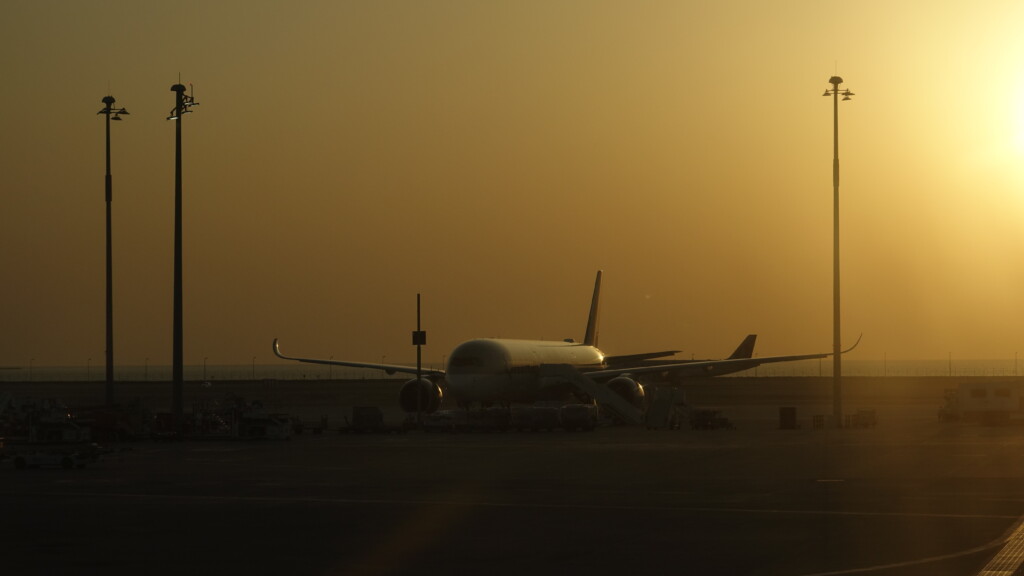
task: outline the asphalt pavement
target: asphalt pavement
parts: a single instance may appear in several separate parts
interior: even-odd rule
[[[9,461],[0,466],[0,545],[5,573],[18,574],[461,574],[722,574],[777,575],[846,574],[911,575],[977,574],[998,551],[1024,513],[1024,426],[993,427],[910,418],[880,422],[876,428],[776,430],[763,425],[711,431],[604,428],[593,432],[344,434],[300,435],[287,441],[145,442],[119,444],[99,462],[82,469],[14,469]]]

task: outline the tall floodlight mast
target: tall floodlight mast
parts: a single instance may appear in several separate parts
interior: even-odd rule
[[[172,410],[176,427],[181,433],[183,425],[183,323],[182,300],[182,168],[181,145],[182,117],[191,111],[191,107],[197,105],[192,96],[185,94],[186,87],[180,83],[172,86],[170,90],[176,93],[175,105],[167,119],[176,121],[175,157],[175,207],[174,230],[174,274],[173,307],[172,396]]]
[[[842,392],[842,358],[841,335],[840,298],[840,256],[839,167],[838,108],[839,96],[843,96],[842,100],[847,101],[855,94],[848,89],[841,90],[839,86],[843,81],[842,77],[834,76],[829,79],[832,88],[826,89],[823,96],[832,96],[834,117],[833,170],[834,210],[833,209],[834,229],[833,256],[833,403],[834,417],[837,427],[843,427]]]
[[[107,407],[112,406],[114,399],[113,385],[114,379],[113,344],[113,286],[112,263],[112,218],[111,214],[112,192],[110,120],[118,121],[122,120],[120,115],[130,115],[125,108],[113,109],[113,104],[117,101],[110,95],[103,98],[104,108],[96,113],[105,115],[106,148],[105,175],[106,235],[105,234],[106,257],[105,340],[105,362],[106,366],[105,383],[105,399]]]

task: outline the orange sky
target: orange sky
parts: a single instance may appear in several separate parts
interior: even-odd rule
[[[601,348],[614,355],[675,347],[702,358],[727,354],[748,332],[757,332],[761,355],[831,350],[832,106],[821,94],[836,71],[857,96],[841,105],[844,342],[865,334],[855,359],[1010,358],[1024,347],[1024,230],[1024,35],[1024,3],[1005,1],[822,2],[316,1],[91,2],[7,0],[0,26],[5,77],[0,124],[2,316],[0,366],[97,364],[104,358],[103,117],[95,114],[108,90],[132,115],[113,127],[115,360],[124,365],[170,363],[174,126],[166,118],[179,72],[201,105],[184,121],[185,361],[190,364],[270,363],[272,337],[292,353],[365,360],[410,358],[416,292],[423,294],[428,360],[437,361],[461,340],[481,336],[544,338],[582,337],[594,271],[605,270]]]

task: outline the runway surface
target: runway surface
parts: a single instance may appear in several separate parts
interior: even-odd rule
[[[599,430],[592,433],[535,433],[359,435],[304,435],[285,442],[193,442],[128,444],[96,465],[80,470],[41,469],[17,471],[8,463],[0,469],[3,563],[17,574],[106,573],[473,574],[575,573],[600,574],[976,574],[1000,549],[1001,541],[1024,513],[1023,429],[933,424],[893,430],[695,431]]]
[[[1024,427],[938,422],[936,414],[949,381],[876,380],[851,382],[848,407],[876,409],[879,426],[867,429],[811,429],[812,416],[830,410],[827,382],[814,380],[724,379],[688,386],[690,403],[721,410],[738,429],[709,431],[606,428],[589,433],[362,434],[305,434],[288,441],[126,442],[97,464],[81,469],[14,469],[9,460],[0,465],[0,561],[11,574],[107,573],[112,574],[528,574],[931,575],[976,575],[993,560],[1016,531],[1024,509]],[[336,422],[352,402],[392,402],[399,383],[365,383],[346,387],[329,383],[218,383],[186,387],[186,402],[224,392],[262,398],[267,407]],[[103,388],[66,385],[45,388],[59,397],[99,398]],[[167,384],[123,385],[120,393],[164,398]],[[780,405],[798,408],[800,430],[778,430]],[[44,389],[34,384],[0,388],[9,394]]]

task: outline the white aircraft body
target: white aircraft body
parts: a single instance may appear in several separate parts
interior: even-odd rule
[[[753,351],[756,335],[748,335],[729,358],[718,360],[680,360],[666,359],[679,351],[665,351],[619,356],[607,356],[597,347],[599,303],[602,272],[598,270],[585,335],[583,342],[503,339],[475,339],[461,343],[449,354],[445,370],[420,369],[414,366],[284,356],[276,338],[273,343],[274,354],[281,358],[301,362],[383,370],[389,374],[400,373],[419,375],[406,383],[400,391],[400,405],[407,413],[438,411],[446,395],[460,406],[527,403],[573,396],[579,400],[593,401],[629,420],[638,420],[637,411],[642,411],[645,394],[640,378],[663,381],[695,376],[714,376],[737,372],[763,364],[829,357],[833,353],[823,353],[753,358]]]

